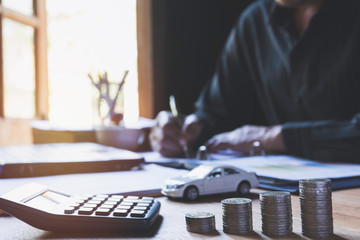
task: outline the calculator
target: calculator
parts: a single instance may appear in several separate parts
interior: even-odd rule
[[[154,224],[159,216],[160,204],[151,197],[128,196],[118,195],[100,195],[78,196],[66,194],[43,185],[35,183],[30,183],[15,189],[5,194],[0,197],[0,209],[34,227],[45,230],[57,232],[123,232],[147,230]]]

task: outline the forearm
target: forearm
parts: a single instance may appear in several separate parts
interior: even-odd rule
[[[316,160],[346,162],[360,162],[360,121],[357,117],[350,121],[320,121],[310,122],[288,123],[283,125],[282,132],[282,136],[286,150],[290,154]]]
[[[263,143],[265,150],[265,151],[273,153],[285,153],[286,149],[283,141],[282,132],[282,126],[280,125],[276,125],[278,126],[267,127],[263,138],[264,139]]]

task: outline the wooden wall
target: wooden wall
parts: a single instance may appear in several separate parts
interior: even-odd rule
[[[32,130],[30,126],[30,121],[26,120],[22,120],[0,119],[0,146],[12,145],[19,144],[32,144],[33,140],[32,134]]]
[[[139,26],[138,31],[139,53],[139,81],[140,103],[140,115],[146,117],[154,117],[160,111],[168,108],[168,95],[175,95],[182,113],[189,113],[193,111],[193,105],[203,86],[212,76],[218,57],[232,27],[243,10],[253,1],[250,0],[138,0],[138,20]]]

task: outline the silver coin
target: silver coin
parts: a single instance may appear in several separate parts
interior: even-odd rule
[[[318,196],[331,197],[332,193],[333,192],[330,192],[316,191],[308,192],[300,191],[300,192],[299,196],[303,197],[312,196]]]
[[[332,216],[332,209],[324,209],[318,210],[320,209],[314,209],[312,212],[309,208],[309,210],[301,210],[301,216],[305,216],[303,217],[309,216],[311,218],[315,218],[313,217],[318,216],[320,217],[325,216],[327,217]]]
[[[233,229],[225,228],[223,229],[224,233],[230,234],[239,235],[247,234],[253,230],[251,229],[243,229],[245,230],[237,229]]]
[[[325,229],[304,229],[303,232],[304,232],[312,234],[320,234],[333,233],[333,228],[329,228]]]
[[[238,205],[247,204],[252,202],[252,200],[247,198],[227,198],[229,199],[225,199],[221,201],[221,203],[227,205],[227,204],[234,205]]]
[[[265,212],[290,212],[291,210],[291,205],[289,204],[286,206],[276,206],[276,204],[264,205],[266,204],[261,204],[261,210],[263,210]]]
[[[324,204],[320,205],[312,204],[300,203],[302,204],[301,207],[302,210],[306,210],[319,209],[326,209],[330,210],[332,209],[332,205],[328,204]]]
[[[315,208],[332,208],[331,200],[323,201],[315,202],[317,201],[308,201],[300,199],[300,207],[303,207],[304,209]]]
[[[319,190],[314,190],[308,191],[310,190],[305,190],[299,189],[300,196],[309,196],[318,195],[323,196],[321,195],[328,196],[332,194],[332,191],[326,191],[317,189]]]
[[[223,221],[223,230],[225,233],[241,235],[242,234],[246,234],[252,231],[253,227],[252,222],[252,200],[245,198],[231,198],[227,199],[221,200],[223,213],[222,217]]]
[[[215,216],[213,213],[207,212],[190,212],[192,213],[188,213],[185,215],[187,230],[191,232],[200,233],[207,233],[211,232],[215,230]]]
[[[314,235],[317,234],[333,234],[333,229],[329,229],[331,228],[327,229],[324,229],[320,230],[314,229],[316,230],[308,230],[304,229],[302,232]]]
[[[329,217],[325,218],[325,217],[323,218],[311,219],[303,218],[302,220],[302,224],[307,227],[311,228],[312,227],[321,225],[322,226],[333,227],[331,226],[327,226],[329,222],[330,223],[333,222],[333,219]]]
[[[302,224],[303,228],[303,230],[309,230],[313,231],[317,230],[319,231],[323,231],[327,230],[326,231],[330,229],[333,229],[333,226],[328,224],[325,222],[321,223],[313,224],[305,224],[307,225]]]
[[[317,194],[313,195],[301,195],[300,194],[299,199],[311,201],[321,201],[321,199],[326,200],[330,200],[332,199],[331,195],[324,195]]]
[[[301,211],[302,232],[304,236],[311,237],[330,237],[333,233],[332,203],[332,197],[331,180],[327,179],[311,179],[307,180],[303,180],[299,181],[299,195]]]
[[[320,186],[326,186],[331,185],[331,180],[329,179],[306,179],[304,180],[300,180],[299,182],[299,186],[315,186],[313,185]]]
[[[263,225],[262,230],[264,232],[268,232],[281,233],[279,232],[286,234],[284,233],[288,234],[293,230],[292,227],[284,227],[280,228],[276,227],[277,228],[273,227],[264,227]]]
[[[184,216],[187,218],[193,218],[197,219],[200,218],[205,218],[214,217],[215,215],[213,213],[209,212],[202,212],[199,211],[195,212],[188,213]]]
[[[270,231],[262,230],[262,233],[265,235],[272,237],[283,237],[289,235],[290,232],[291,234],[292,230],[284,231],[285,232],[277,231]]]
[[[262,222],[262,231],[265,235],[277,237],[289,235],[292,231],[292,221],[291,200],[291,196],[289,192],[276,191],[274,192],[266,192],[260,194],[260,203]]]
[[[331,203],[332,199],[333,198],[325,197],[313,196],[315,197],[308,197],[304,198],[304,197],[299,198],[300,200],[300,202],[305,202],[310,205],[312,204],[313,205],[318,205],[327,204]]]
[[[304,189],[313,190],[318,188],[331,190],[332,183],[331,185],[331,183],[323,184],[316,184],[312,183],[304,184],[299,183],[299,189]]]
[[[269,191],[271,192],[266,192],[260,193],[260,197],[283,197],[290,196],[290,193],[285,191]]]
[[[315,185],[303,186],[299,186],[299,191],[301,188],[301,190],[310,192],[313,191],[320,191],[327,192],[332,191],[332,187],[330,183],[329,185]]]

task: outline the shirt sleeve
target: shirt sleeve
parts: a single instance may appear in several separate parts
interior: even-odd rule
[[[203,90],[195,105],[195,114],[206,124],[201,139],[203,141],[215,134],[221,132],[228,131],[246,124],[256,124],[261,125],[265,124],[265,118],[262,107],[256,93],[254,83],[251,78],[247,64],[246,55],[245,37],[246,25],[244,19],[240,18],[239,22],[233,29],[229,37],[220,57],[213,77]]]
[[[326,121],[304,122],[297,122],[287,123],[283,125],[282,134],[285,146],[289,154],[311,159],[324,161],[351,162],[360,162],[360,114],[357,114],[351,121]]]

